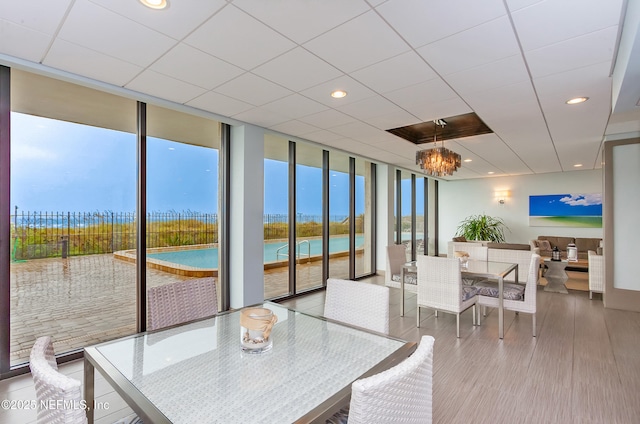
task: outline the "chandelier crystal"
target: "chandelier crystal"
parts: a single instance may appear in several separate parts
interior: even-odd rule
[[[434,143],[436,147],[416,152],[416,164],[420,166],[426,174],[436,177],[449,176],[453,174],[461,165],[461,156],[458,154],[444,147],[444,145],[437,147],[436,135],[436,131],[434,131]],[[447,123],[442,120],[437,120],[433,123],[444,127]]]

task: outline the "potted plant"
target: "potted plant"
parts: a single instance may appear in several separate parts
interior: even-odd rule
[[[474,215],[465,218],[459,225],[456,232],[456,236],[463,236],[468,240],[477,240],[497,242],[505,242],[504,229],[508,229],[501,218],[492,217],[484,214]]]

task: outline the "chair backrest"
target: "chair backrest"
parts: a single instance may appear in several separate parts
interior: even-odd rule
[[[541,256],[537,254],[533,254],[531,257],[530,264],[528,268],[528,276],[526,282],[524,297],[527,302],[533,304],[535,309],[536,300],[537,296],[537,288],[539,277],[539,272]]]
[[[469,242],[470,246],[462,247],[458,247],[454,248],[454,253],[457,251],[463,251],[468,253],[469,259],[476,260],[487,261],[488,255],[488,249],[486,246],[476,245],[470,243]]]
[[[352,385],[352,394],[350,403],[348,423],[353,424],[417,423],[428,424],[432,422],[432,400],[433,356],[434,338],[430,336],[423,336],[417,349],[410,357],[394,367],[373,376],[355,381]]]
[[[87,422],[86,413],[82,406],[82,399],[81,382],[58,372],[51,337],[45,336],[37,339],[30,353],[30,367],[36,392],[37,404],[37,424],[46,424],[62,423],[69,424],[83,424]],[[53,405],[48,408],[43,405]]]
[[[447,258],[453,258],[453,252],[462,250],[463,251],[467,251],[467,249],[473,246],[483,246],[483,242],[477,242],[473,241],[461,242],[450,241],[448,243]]]
[[[589,250],[588,253],[589,277],[589,291],[602,292],[604,291],[604,255],[597,255],[595,251]]]
[[[404,244],[395,244],[387,246],[387,268],[385,277],[387,281],[392,280],[392,276],[401,274],[401,267],[407,262],[406,253],[406,248]]]
[[[218,314],[218,304],[215,279],[211,277],[192,279],[150,288],[147,290],[148,310],[148,329],[153,330]]]
[[[338,279],[327,279],[327,285],[324,312],[324,317],[359,327],[386,334],[389,332],[389,287],[367,283]]]
[[[417,304],[447,311],[455,310],[461,305],[462,299],[462,289],[461,268],[460,261],[455,258],[449,258],[419,255],[417,258]]]
[[[518,263],[518,282],[522,284],[528,282],[531,261],[532,257],[535,253],[531,251],[522,250],[500,249],[496,249],[488,248],[488,260],[495,262]],[[505,277],[505,281],[514,281],[513,274],[513,273]]]

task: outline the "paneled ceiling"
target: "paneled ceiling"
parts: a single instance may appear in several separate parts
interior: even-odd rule
[[[166,10],[151,10],[136,0],[3,0],[0,4],[0,64],[33,63],[37,69],[55,69],[249,123],[416,171],[415,152],[430,145],[417,146],[385,130],[475,112],[494,133],[446,141],[444,145],[469,159],[450,179],[530,174],[601,168],[601,146],[605,135],[640,131],[638,37],[638,2],[621,0],[274,0],[170,0]],[[586,103],[568,106],[564,101],[579,96],[590,97]],[[338,88],[349,93],[339,100],[329,95]]]

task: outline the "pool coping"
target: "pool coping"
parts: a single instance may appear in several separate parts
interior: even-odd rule
[[[147,256],[146,261],[148,267],[172,274],[195,278],[214,277],[218,276],[218,268],[202,268],[189,266],[161,260]],[[146,253],[159,253],[189,250],[195,250],[218,247],[217,243],[204,244],[148,248]],[[127,250],[117,251],[113,253],[114,258],[135,264],[137,258],[136,253],[137,249],[129,249]],[[288,266],[289,261],[287,259],[280,261],[275,261],[264,263],[264,269],[270,269],[284,267]],[[322,255],[314,255],[309,258],[301,258],[297,260],[298,264],[322,260]],[[328,258],[334,258],[348,256],[348,251],[330,253]],[[365,249],[356,249],[357,253]]]

